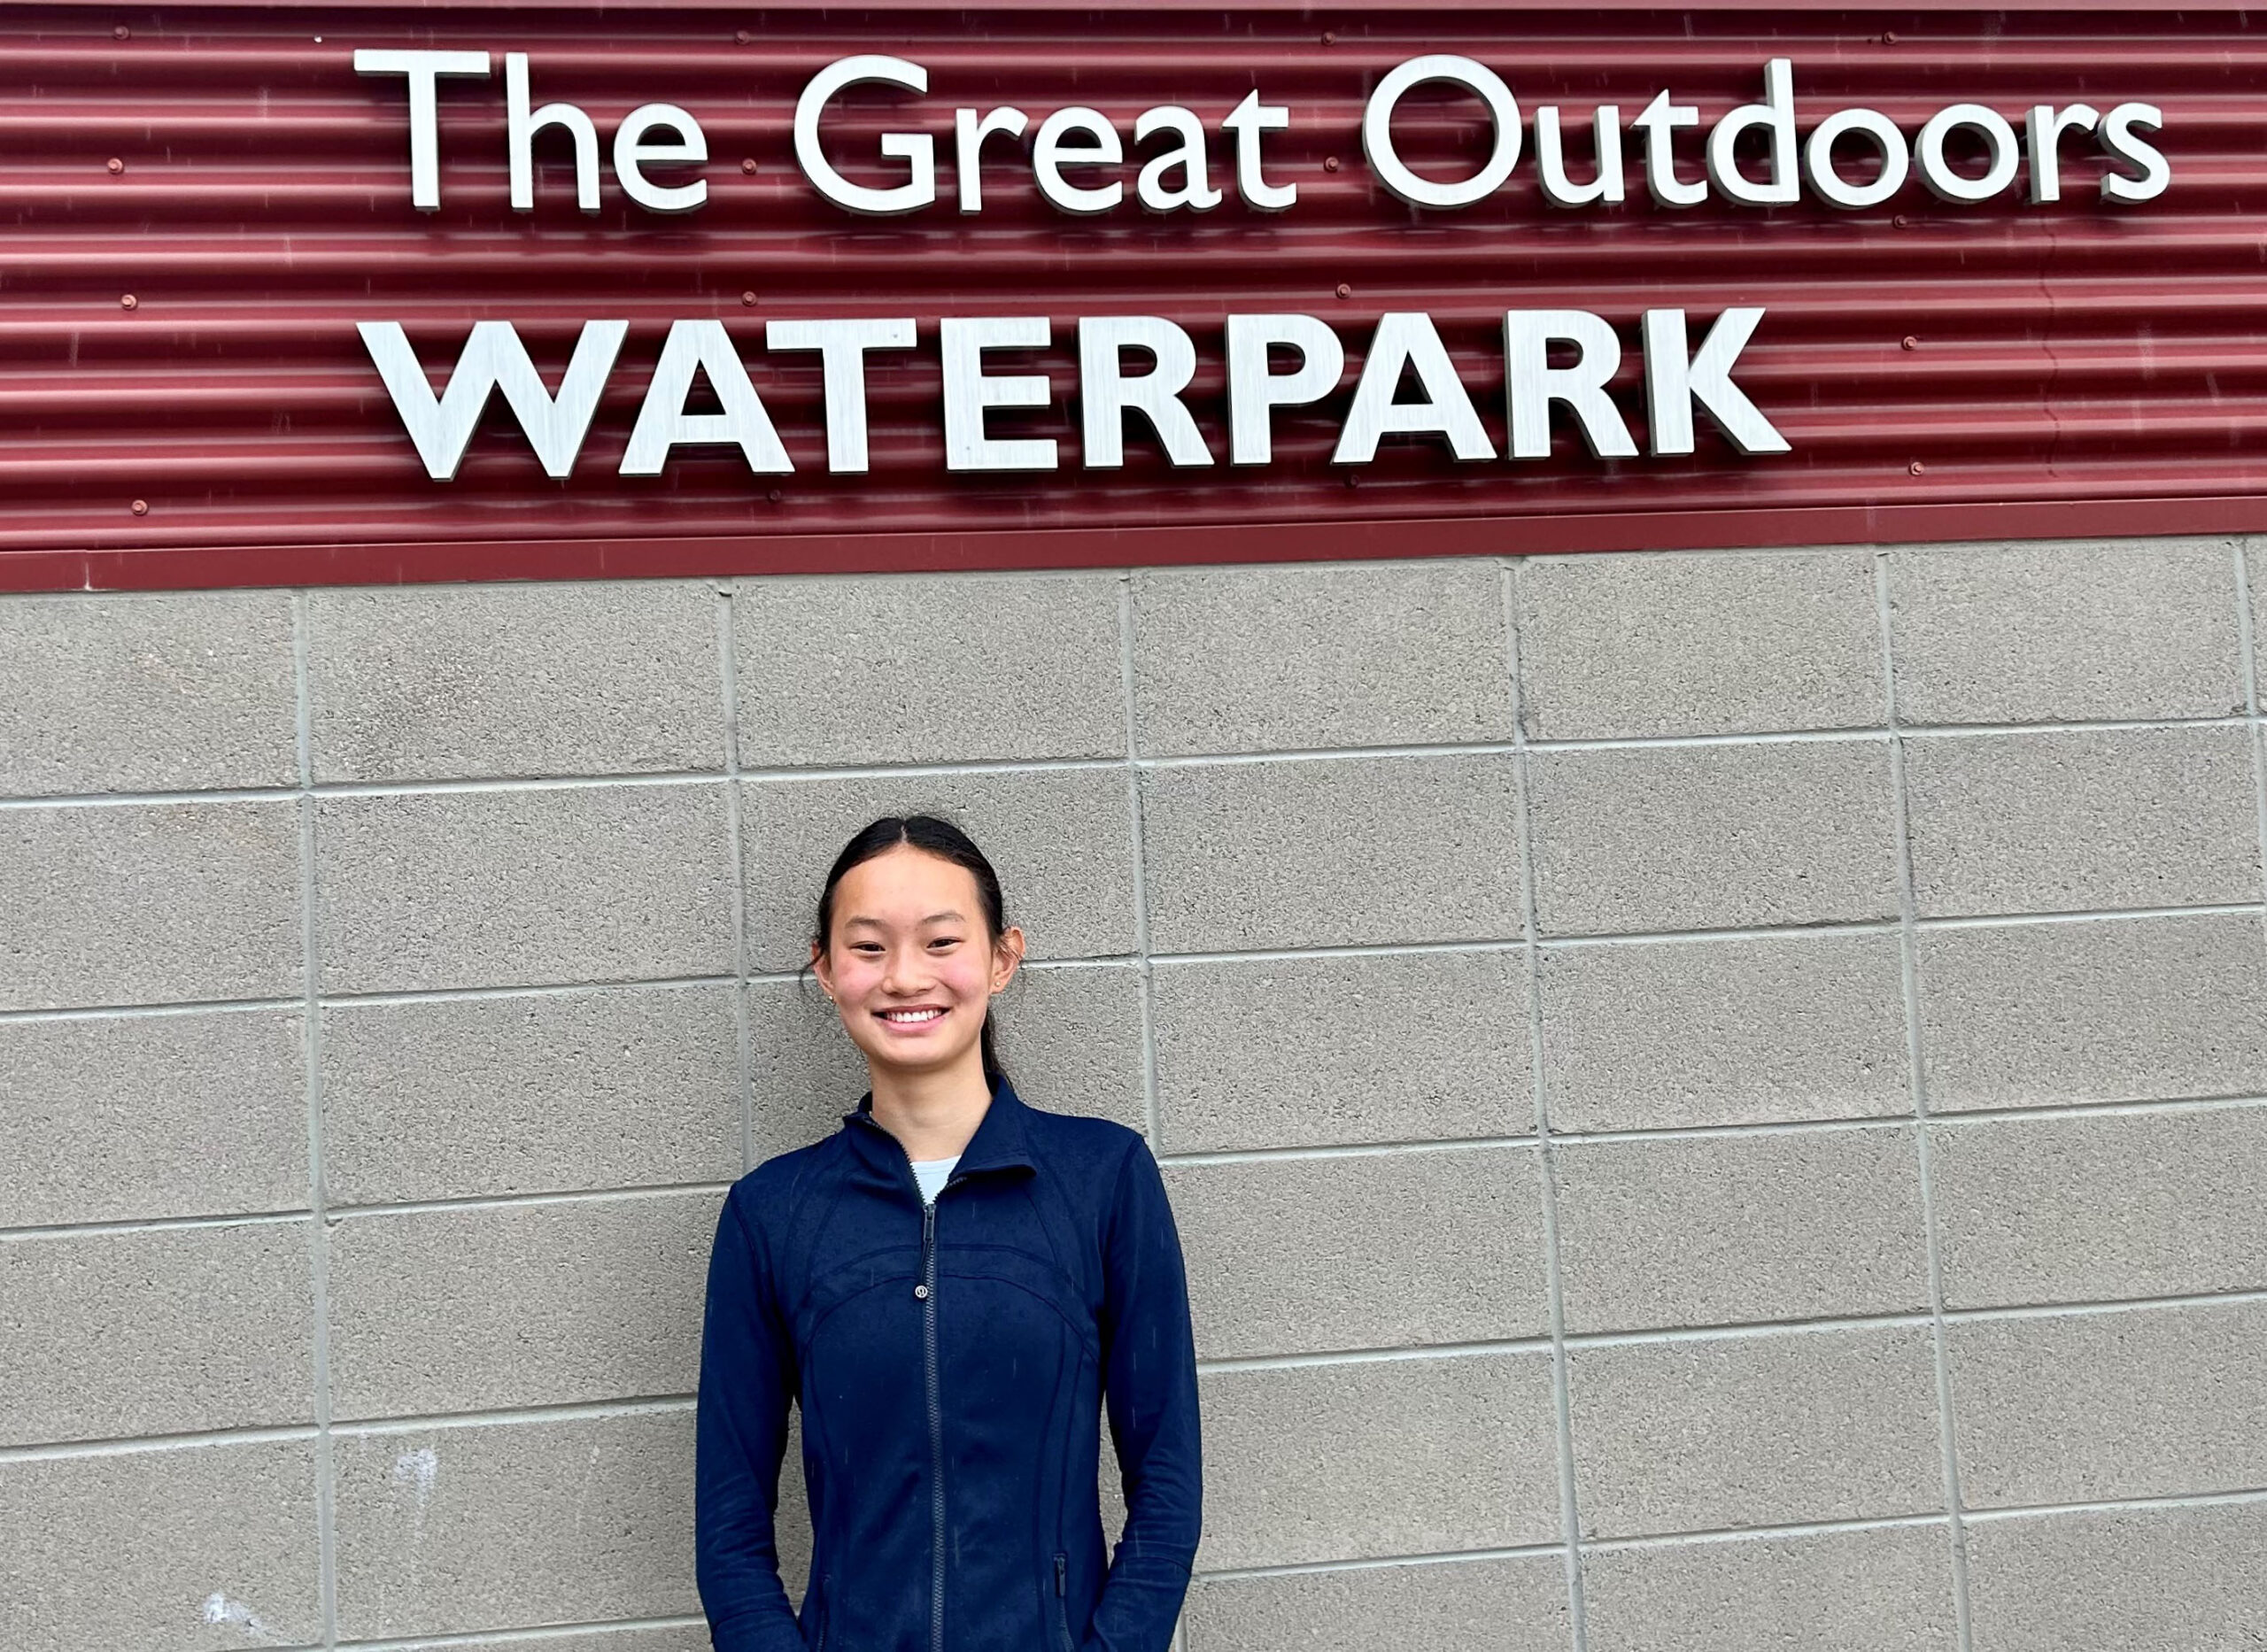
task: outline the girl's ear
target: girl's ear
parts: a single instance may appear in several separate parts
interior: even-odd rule
[[[1002,932],[995,944],[990,989],[994,994],[1003,990],[1021,962],[1025,952],[1025,938],[1019,928],[1011,926]]]
[[[831,959],[824,949],[815,941],[811,946],[811,967],[822,987],[831,1000],[834,995],[833,974]]]

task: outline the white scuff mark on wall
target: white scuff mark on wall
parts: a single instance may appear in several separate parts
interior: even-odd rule
[[[433,1447],[426,1447],[401,1453],[396,1459],[391,1474],[395,1485],[414,1486],[421,1514],[432,1495],[437,1475],[437,1455]]]
[[[429,1446],[400,1452],[393,1464],[391,1478],[394,1485],[413,1487],[415,1503],[413,1538],[413,1568],[422,1563],[422,1548],[426,1525],[428,1508],[437,1482],[438,1468],[437,1451]]]
[[[206,1597],[203,1604],[203,1618],[208,1625],[232,1625],[254,1640],[273,1641],[278,1638],[247,1604],[228,1598],[224,1592],[216,1590]]]

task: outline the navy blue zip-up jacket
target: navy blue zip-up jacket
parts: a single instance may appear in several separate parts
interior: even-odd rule
[[[946,1185],[925,1208],[903,1148],[861,1105],[829,1139],[768,1161],[733,1186],[721,1214],[710,1267],[697,1412],[697,1579],[717,1652],[1165,1652],[1188,1584],[1200,1528],[1201,1474],[1195,1363],[1181,1253],[1159,1172],[1141,1136],[1116,1123],[1030,1108],[1003,1079]],[[802,1409],[801,1449],[815,1538],[809,1584],[799,1620],[779,1578],[773,1523],[791,1401]],[[1100,1416],[1105,1402],[1124,1481],[1127,1520],[1114,1558],[1106,1558],[1096,1494]]]

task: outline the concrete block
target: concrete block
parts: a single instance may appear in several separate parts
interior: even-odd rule
[[[609,1628],[582,1633],[545,1633],[536,1642],[541,1652],[711,1652],[712,1645],[705,1622],[663,1628]],[[524,1652],[530,1641],[522,1633],[507,1632],[501,1634],[396,1643],[396,1652]]]
[[[32,1225],[278,1211],[306,1207],[309,1196],[303,1037],[297,1013],[260,1011],[0,1023],[0,1223]]]
[[[1161,1140],[1170,1152],[1404,1141],[1530,1133],[1534,1127],[1529,1026],[1522,954],[1514,950],[1161,962],[1151,977]]]
[[[1528,1546],[1556,1541],[1560,1530],[1555,1414],[1550,1359],[1543,1354],[1482,1354],[1336,1363],[1277,1369],[1216,1370],[1201,1377],[1207,1467],[1205,1532],[1197,1561],[1201,1571]]]
[[[0,811],[0,911],[7,914],[7,945],[0,949],[0,1008],[32,1008],[296,996],[302,991],[298,827],[295,803],[282,801],[63,807]]]
[[[2244,698],[2232,540],[2194,539],[2086,544],[2035,544],[1899,550],[1889,557],[1889,582],[1899,714],[1907,723],[2006,722],[2221,716],[2242,711]]]
[[[1944,1484],[1931,1336],[1925,1327],[1821,1331],[1578,1347],[1571,1352],[1569,1378],[1577,1494],[1585,1535],[1612,1537],[1913,1515],[1943,1508]]]
[[[2201,1652],[2267,1646],[2267,1502],[2209,1507],[2140,1509],[1978,1520],[1967,1528],[1975,1652]]]
[[[319,938],[326,992],[377,992],[453,986],[578,983],[728,973],[733,969],[731,852],[722,786],[631,784],[409,794],[326,796],[318,806]]]
[[[599,1622],[698,1613],[693,1572],[693,1417],[689,1405],[660,1410],[546,1421],[343,1432],[335,1438],[337,1592],[339,1639],[346,1640],[469,1632],[545,1623]]]
[[[1141,750],[1154,755],[1507,740],[1512,737],[1513,714],[1501,570],[1489,560],[1342,567],[1309,565],[1142,571],[1134,575],[1134,701]]]
[[[706,1268],[722,1193],[700,1192],[349,1217],[337,1224],[329,1242],[330,1367],[334,1412],[349,1419],[682,1394],[694,1389]]]
[[[741,768],[854,766],[1126,755],[1126,739],[1118,576],[1113,573],[999,576],[940,575],[741,581],[734,590]]]
[[[2232,1109],[2052,1119],[1972,1120],[1932,1129],[1933,1181],[1946,1306],[1970,1307],[2101,1301],[2267,1289],[2267,1221],[2262,1218],[2262,1165],[2267,1165],[2267,1105]]]
[[[1545,935],[1802,924],[1891,918],[1898,910],[1898,877],[1888,752],[1878,741],[1861,740],[1541,752],[1530,757],[1530,818],[1540,928]]]
[[[2253,1489],[2267,1483],[2267,1302],[2255,1301],[1953,1323],[1947,1335],[1964,1499],[1970,1508],[2062,1503]]]
[[[129,596],[17,597],[0,602],[0,796],[24,796],[293,785],[298,778],[291,593],[277,590]]]
[[[1032,958],[1071,958],[1129,954],[1134,945],[1132,812],[1123,767],[750,782],[743,786],[743,858],[753,968],[789,972],[805,965],[825,873],[845,845],[870,822],[886,814],[940,814],[967,832],[990,861],[1002,884],[1009,923],[1024,928]]]
[[[307,1645],[321,1640],[315,1471],[312,1440],[221,1444],[0,1463],[0,1599],[7,1602],[11,1652],[77,1652],[131,1647],[141,1652],[235,1652],[250,1645]]]
[[[545,583],[472,589],[443,586],[315,591],[308,595],[312,745],[318,779],[373,781],[496,776],[569,776],[723,768],[724,721],[717,593],[707,583],[634,580],[587,584]]]
[[[1152,946],[1159,952],[1268,950],[1340,944],[1513,938],[1522,934],[1513,761],[1509,753],[1381,758],[1360,757],[1178,766],[1148,770],[1142,777],[1142,822]]]
[[[1906,742],[1906,766],[1915,899],[1923,916],[2151,907],[2255,902],[2260,896],[2259,832],[2250,736],[2240,727],[1923,737]]]
[[[1948,1535],[1939,1525],[1591,1551],[1583,1562],[1590,1652],[1954,1652],[1959,1643]]]
[[[2255,915],[2209,914],[2170,918],[1931,930],[1920,931],[1915,946],[1921,1030],[1930,1108],[1939,1111],[2257,1093],[2267,1090],[2267,956]]]
[[[1877,727],[1886,722],[1883,655],[1870,553],[1861,549],[1733,556],[1592,555],[1520,562],[1517,576],[1522,683],[1528,735],[1536,740]]]
[[[1132,965],[1061,968],[1026,965],[993,1006],[1000,1059],[1020,1099],[1044,1110],[1110,1118],[1136,1130],[1145,1129],[1139,977]],[[750,985],[751,1047],[754,1073],[750,1108],[757,1162],[831,1134],[870,1085],[865,1062],[815,981],[755,982]]]
[[[23,1238],[0,1243],[0,1324],[12,1330],[0,1342],[0,1446],[189,1432],[309,1421],[313,1417],[312,1278],[308,1221],[303,1220]]]
[[[1899,947],[1894,934],[1859,934],[1551,947],[1539,956],[1544,1082],[1551,1128],[1565,1131],[1657,1129],[1909,1114],[1911,1102]]]
[[[1563,1561],[1555,1556],[1390,1565],[1198,1580],[1191,1587],[1182,1620],[1188,1652],[1367,1652],[1403,1646],[1454,1648],[1458,1652],[1528,1652],[1568,1645],[1567,1578]]]
[[[322,1046],[323,1150],[330,1204],[344,1205],[732,1180],[742,1166],[738,1033],[730,984],[641,989],[606,988],[539,995],[335,1006],[325,1011]]]
[[[1199,1357],[1217,1358],[1492,1340],[1548,1335],[1541,1188],[1534,1148],[1488,1147],[1171,1165],[1165,1173],[1188,1265]]]
[[[1567,1329],[1591,1332],[1925,1311],[1930,1298],[1917,1146],[1910,1125],[1847,1130],[1562,1145],[1554,1151],[1558,1226]]]

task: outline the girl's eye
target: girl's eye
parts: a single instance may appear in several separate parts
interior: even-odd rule
[[[960,937],[940,937],[932,939],[930,944],[932,948],[947,948],[959,945]]]

